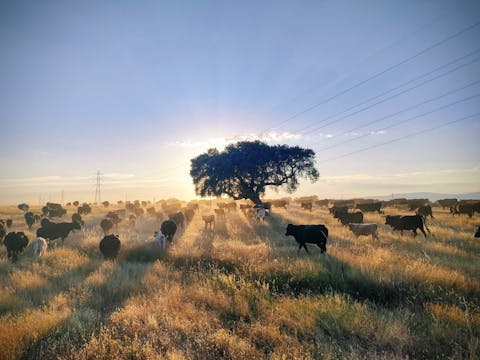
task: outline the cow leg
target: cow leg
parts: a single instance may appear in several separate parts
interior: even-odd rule
[[[303,246],[305,249],[308,255],[309,254],[310,254],[306,245],[306,244],[307,243],[303,244]]]
[[[422,226],[421,228],[419,228],[424,235],[425,239],[427,236],[424,229],[423,228]]]
[[[302,247],[302,244],[299,244],[299,247],[297,253],[298,255]]]
[[[413,229],[414,237],[418,236],[417,235],[417,233],[416,229]]]
[[[320,249],[322,254],[325,253],[326,250],[325,245],[324,247],[321,243],[317,243],[317,245]]]

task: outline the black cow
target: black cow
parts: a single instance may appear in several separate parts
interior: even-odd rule
[[[308,243],[315,244],[321,249],[321,253],[326,253],[326,245],[328,237],[328,231],[327,227],[321,224],[317,225],[298,225],[288,224],[286,230],[286,236],[293,235],[299,246],[298,253],[303,246],[308,254],[310,254],[306,245]]]
[[[119,224],[121,221],[121,219],[118,213],[114,212],[108,212],[106,216],[107,219],[111,220],[111,222],[115,225]]]
[[[451,198],[449,199],[444,199],[438,200],[438,202],[443,209],[452,207],[457,205],[458,201],[456,198]]]
[[[425,205],[419,207],[416,212],[417,215],[421,215],[425,218],[430,215],[433,220],[433,215],[431,206],[429,205]]]
[[[408,206],[410,211],[413,211],[422,206],[427,205],[428,205],[429,201],[428,199],[409,199],[407,202]]]
[[[61,205],[61,204],[47,202],[46,207],[45,205],[42,209],[42,213],[46,216],[51,218],[52,217],[61,217],[66,214],[67,211]]]
[[[41,225],[43,226],[39,228],[36,233],[38,237],[42,237],[49,240],[54,240],[61,237],[63,243],[68,236],[71,231],[76,229],[80,231],[81,227],[80,224],[76,222],[66,223],[68,222],[57,223],[49,222]]]
[[[329,212],[330,214],[334,214],[338,212],[344,212],[344,213],[348,212],[348,206],[331,206],[333,207],[329,208]]]
[[[12,262],[17,262],[18,256],[24,249],[28,244],[29,240],[27,236],[22,232],[10,232],[5,236],[4,243],[7,249],[8,258],[12,258]]]
[[[364,212],[377,212],[380,214],[382,213],[381,209],[382,205],[382,202],[376,202],[374,203],[370,203],[356,204],[356,208]]]
[[[77,212],[82,215],[86,215],[92,212],[91,206],[86,203],[85,203],[83,204],[77,208]]]
[[[11,228],[13,224],[13,220],[11,219],[7,219],[6,221],[6,225],[9,230]]]
[[[31,212],[26,212],[24,215],[25,220],[29,230],[32,226],[35,222],[35,217],[33,213]]]
[[[20,204],[16,207],[19,207],[17,208],[25,212],[27,212],[29,209],[29,205],[25,203],[21,203],[23,204]]]
[[[84,224],[84,220],[83,222],[81,215],[79,213],[76,213],[72,214],[72,222],[76,222],[80,224],[80,226],[83,226]]]
[[[387,215],[385,224],[392,226],[393,230],[397,230],[401,231],[402,236],[403,234],[403,230],[412,230],[414,234],[414,238],[417,234],[417,228],[423,233],[425,237],[427,236],[424,229],[424,225],[428,232],[430,233],[430,231],[426,225],[423,216],[419,215],[413,215],[403,216],[397,215],[393,216],[391,215]]]
[[[457,207],[451,206],[450,211],[453,215],[458,214],[466,214],[471,218],[475,213],[476,212],[480,212],[480,202],[476,203],[461,203],[463,202],[459,203]]]
[[[478,238],[480,237],[480,226],[479,226],[475,234],[475,237]]]
[[[345,226],[349,224],[350,223],[363,223],[363,213],[361,212],[350,213],[346,212],[337,212],[334,214],[334,218],[336,218]]]
[[[104,237],[101,241],[99,245],[99,248],[101,252],[106,260],[115,260],[118,256],[121,247],[121,243],[119,238],[118,235],[114,235],[112,234]]]
[[[302,209],[309,210],[311,213],[312,209],[312,202],[301,202],[301,205]]]
[[[100,226],[104,232],[104,235],[108,235],[106,234],[111,230],[112,230],[114,224],[113,223],[110,219],[104,219],[100,222]]]
[[[177,226],[176,223],[172,220],[166,220],[162,222],[161,227],[160,229],[162,234],[166,236],[168,241],[171,243],[173,241],[173,237],[175,234],[177,230]]]

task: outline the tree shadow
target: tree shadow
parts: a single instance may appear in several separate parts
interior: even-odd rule
[[[216,237],[223,238],[228,238],[230,237],[230,233],[227,227],[227,218],[216,218],[215,227],[215,228],[214,232]]]
[[[145,290],[145,285],[140,285],[146,275],[151,269],[154,263],[138,262],[137,263],[128,261],[118,260],[112,263],[112,268],[107,276],[100,282],[92,286],[85,285],[84,291],[88,292],[88,296],[73,299],[72,312],[66,319],[57,325],[46,334],[38,338],[27,347],[19,358],[22,359],[45,358],[53,358],[60,353],[75,353],[75,350],[80,350],[92,334],[97,334],[104,325],[108,322],[110,315],[118,309],[131,297],[136,295]],[[92,326],[88,327],[88,333],[78,333],[72,334],[69,330],[69,325],[77,319],[81,319],[85,311],[96,315],[97,319]],[[53,342],[58,342],[58,348],[52,349],[44,345]],[[68,336],[68,341],[60,341],[63,335]],[[111,265],[106,259],[98,269],[104,264]],[[76,289],[77,292],[82,292],[81,289]],[[61,349],[62,344],[67,348]],[[125,259],[129,258],[127,253]]]
[[[92,273],[98,269],[100,263],[99,263],[98,259],[90,259],[86,264],[80,265],[63,273],[61,276],[47,276],[46,283],[23,290],[17,291],[16,296],[20,298],[29,298],[30,306],[26,308],[22,308],[3,311],[0,310],[0,315],[10,314],[14,315],[28,310],[29,309],[47,304],[53,298],[59,294],[68,290],[75,284],[80,283]],[[45,296],[38,296],[39,289],[42,293],[46,293]]]
[[[213,243],[215,236],[215,230],[213,229],[203,228],[200,233],[193,242],[192,246],[197,249],[200,253],[205,254],[210,254],[213,252],[214,248]]]

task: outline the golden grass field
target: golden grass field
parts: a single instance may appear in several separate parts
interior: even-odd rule
[[[323,208],[315,207],[311,214],[293,203],[286,209],[275,209],[263,224],[246,217],[239,211],[229,213],[224,223],[218,220],[214,234],[205,231],[201,215],[214,210],[207,203],[203,203],[186,230],[177,232],[173,245],[165,255],[152,248],[152,233],[159,229],[159,222],[147,216],[137,222],[136,231],[128,230],[125,219],[116,231],[123,243],[117,262],[104,261],[97,247],[102,237],[99,222],[108,211],[119,207],[97,207],[87,216],[85,229],[70,235],[63,245],[51,247],[43,258],[35,259],[30,243],[16,265],[9,262],[3,244],[0,251],[0,359],[301,359],[432,359],[437,358],[480,359],[480,240],[472,237],[480,221],[480,217],[453,216],[439,208],[433,208],[435,219],[426,221],[434,236],[425,239],[407,232],[402,236],[385,225],[382,215],[367,213],[364,221],[379,223],[379,241],[366,237],[356,238]],[[295,239],[284,235],[287,223],[302,224],[326,224],[330,233],[326,255],[321,255],[318,247],[309,244],[310,256],[303,250],[298,254]],[[0,218],[14,218],[14,231],[26,231],[31,242],[35,233],[27,231],[22,211],[12,207],[0,207]],[[386,209],[386,214],[408,214],[394,209]],[[64,221],[69,221],[73,208],[68,208],[68,215]],[[39,214],[39,207],[32,207]]]

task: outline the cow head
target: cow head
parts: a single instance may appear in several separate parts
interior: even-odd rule
[[[20,251],[21,253],[27,245],[28,245],[29,241],[28,237],[22,232],[17,232],[16,234],[20,244],[21,244]]]
[[[294,235],[294,225],[290,224],[288,224],[286,230],[286,234],[285,234],[286,236],[293,235]]]

